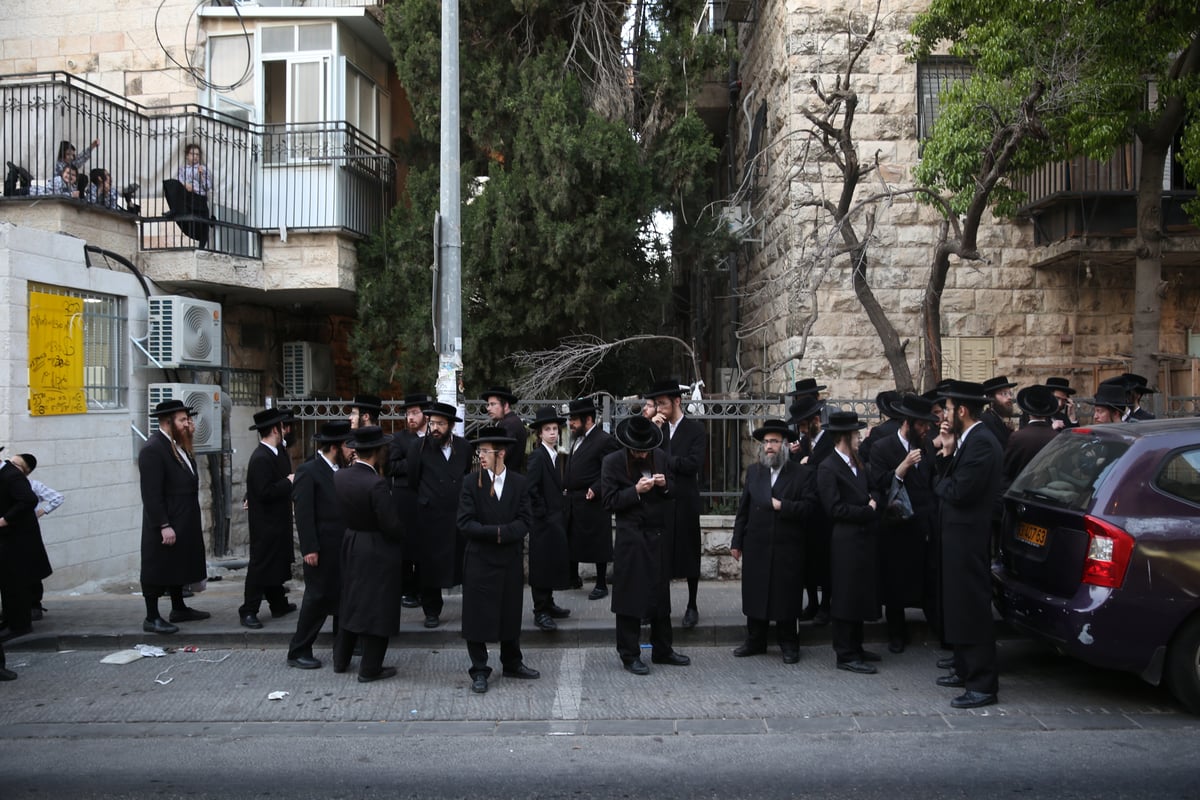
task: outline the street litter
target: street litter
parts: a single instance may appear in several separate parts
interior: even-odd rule
[[[101,659],[100,663],[107,664],[111,664],[124,665],[143,658],[143,655],[135,649],[127,649],[112,653]]]
[[[268,694],[268,700],[282,700],[291,693],[285,691],[273,691]]]
[[[232,654],[228,653],[218,659],[213,659],[197,658],[173,664],[160,672],[153,681],[161,685],[167,685],[175,679],[170,677],[164,679],[163,676],[173,668],[182,664],[199,663],[203,663],[218,664],[229,658]]]
[[[162,657],[166,655],[166,651],[159,647],[145,644],[138,644],[133,647],[144,657]]]

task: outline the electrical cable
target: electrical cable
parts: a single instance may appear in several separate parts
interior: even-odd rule
[[[182,63],[172,55],[163,41],[159,28],[159,17],[167,0],[161,0],[155,12],[154,30],[155,37],[166,58],[176,66],[191,76],[198,85],[208,89],[220,92],[231,92],[249,82],[253,77],[253,60],[250,33],[236,1],[232,5],[238,18],[242,31],[242,37],[246,47],[246,66],[241,77],[235,83],[226,85],[213,83],[206,78],[202,69],[192,64],[190,56],[187,63]],[[188,42],[193,20],[201,8],[209,4],[208,0],[198,0],[188,16],[184,31],[184,42]],[[195,37],[198,42],[200,31],[198,25]],[[200,48],[194,47],[192,53]]]

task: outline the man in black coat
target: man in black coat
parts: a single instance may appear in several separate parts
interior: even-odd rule
[[[683,415],[682,392],[678,379],[668,378],[657,382],[642,397],[655,400],[656,414],[653,421],[661,427],[664,434],[662,448],[667,457],[667,467],[674,485],[673,523],[669,532],[670,547],[667,552],[671,562],[672,578],[686,578],[688,587],[687,605],[681,623],[683,628],[693,628],[698,622],[697,594],[700,570],[701,532],[699,517],[701,513],[700,474],[705,464],[706,432],[700,423]]]
[[[348,417],[352,429],[367,426],[378,426],[383,403],[377,395],[365,394],[356,394],[352,400]]]
[[[1123,383],[1129,395],[1129,409],[1125,416],[1127,420],[1144,421],[1156,419],[1156,415],[1141,407],[1141,399],[1148,394],[1156,394],[1157,390],[1149,386],[1146,377],[1132,373],[1124,373],[1119,378]]]
[[[667,468],[667,455],[661,448],[663,431],[650,420],[637,414],[617,424],[615,437],[623,448],[606,456],[602,464],[601,493],[605,507],[615,514],[614,573],[620,575],[620,590],[612,596],[611,608],[616,617],[616,638],[617,650],[625,669],[636,675],[649,674],[649,667],[642,661],[639,639],[641,620],[650,619],[651,661],[656,664],[683,666],[690,664],[689,658],[674,651],[670,612],[671,552],[669,545],[673,496],[673,479]]]
[[[831,599],[830,580],[830,523],[818,502],[807,525],[807,540],[803,583],[808,601],[800,616],[800,620],[812,620],[815,626],[829,624]],[[821,418],[826,403],[819,399],[816,390],[824,387],[817,387],[813,379],[797,382],[797,393],[801,384],[805,383],[805,390],[789,408],[790,416],[788,423],[795,426],[798,434],[797,440],[789,444],[789,460],[806,465],[815,473],[820,464],[833,450],[833,437],[824,434]],[[808,381],[816,388],[809,389]]]
[[[563,475],[567,458],[557,448],[560,430],[566,419],[557,415],[554,407],[539,408],[530,428],[538,438],[538,443],[528,458],[526,475],[533,513],[529,539],[528,570],[535,625],[542,631],[553,631],[557,629],[556,619],[568,617],[571,611],[556,605],[552,590],[569,588],[569,553],[565,523],[566,498],[563,489]]]
[[[588,597],[594,601],[608,596],[606,572],[613,555],[613,523],[611,511],[604,506],[601,497],[601,470],[603,458],[620,448],[619,444],[596,423],[597,411],[592,398],[579,398],[570,402],[568,408],[568,423],[571,434],[571,447],[564,473],[564,490],[567,501],[566,522],[570,551],[572,588],[582,588],[578,567],[580,562],[594,562],[596,570],[595,585]]]
[[[34,574],[40,571],[36,566],[46,558],[35,510],[40,502],[25,473],[16,463],[6,460],[0,462],[0,595],[5,613],[6,627],[0,631],[0,641],[28,634],[32,629],[32,610],[34,599]]]
[[[871,429],[859,445],[859,457],[864,463],[871,464],[871,449],[876,442],[894,435],[901,425],[901,421],[892,411],[892,405],[901,399],[901,394],[893,390],[887,390],[877,394],[875,399],[876,407],[880,416],[880,422]]]
[[[240,624],[253,630],[264,627],[257,616],[265,596],[273,617],[281,617],[296,610],[296,605],[287,601],[284,583],[291,578],[291,565],[294,559],[291,492],[295,473],[288,473],[280,455],[283,438],[283,423],[289,414],[281,409],[266,409],[256,413],[250,429],[259,431],[260,443],[251,454],[246,469],[246,490],[250,552],[245,581],[244,601],[238,610]]]
[[[947,447],[952,453],[934,487],[940,501],[939,516],[941,533],[944,636],[954,647],[954,672],[937,679],[940,686],[965,687],[965,692],[950,703],[954,708],[972,708],[997,703],[998,675],[992,608],[990,550],[992,510],[1002,485],[1002,447],[979,420],[986,401],[982,384],[952,380],[939,394],[946,399],[946,412],[951,421],[952,440]]]
[[[1016,416],[1014,403],[1015,396],[1012,390],[1018,384],[1008,381],[1007,376],[996,376],[982,383],[987,404],[986,409],[979,418],[1003,449],[1012,431],[1008,420]]]
[[[1028,416],[1028,424],[1013,433],[1004,449],[1004,486],[1008,486],[1043,447],[1056,437],[1059,432],[1053,425],[1052,418],[1059,410],[1059,402],[1053,389],[1048,386],[1035,385],[1022,389],[1017,396],[1017,403]]]
[[[736,658],[766,653],[770,620],[775,620],[777,639],[785,664],[797,663],[799,659],[798,621],[802,607],[801,587],[804,573],[805,536],[804,522],[817,503],[812,469],[787,458],[784,444],[798,437],[784,420],[768,420],[751,435],[763,445],[758,461],[749,466],[735,519],[730,551],[734,558],[742,562],[742,607],[747,620],[747,639],[732,652]]]
[[[425,412],[427,419],[427,434],[410,445],[407,463],[409,485],[417,494],[415,523],[418,531],[415,537],[421,582],[420,598],[425,617],[424,627],[438,628],[443,604],[442,590],[461,583],[462,560],[465,546],[457,530],[457,515],[463,480],[472,463],[471,446],[462,438],[451,433],[451,424],[461,421],[452,405],[438,402],[431,404]]]
[[[399,408],[405,413],[405,424],[402,430],[393,434],[386,474],[390,482],[400,519],[411,520],[415,518],[417,507],[416,493],[409,484],[407,456],[413,444],[425,436],[427,427],[425,411],[435,400],[431,395],[419,394],[407,394]],[[409,525],[405,527],[403,583],[402,588],[402,606],[406,608],[420,608],[420,582],[419,565],[416,555],[418,551],[417,526]]]
[[[527,481],[522,474],[505,468],[506,448],[514,442],[501,427],[484,427],[474,442],[481,466],[464,480],[456,523],[466,540],[463,564],[463,601],[462,638],[467,642],[473,693],[485,693],[488,689],[488,678],[492,671],[488,664],[487,641],[499,641],[503,677],[519,679],[538,679],[541,673],[524,665],[519,641],[523,600],[523,544],[533,519]]]
[[[506,458],[508,462],[505,468],[518,472],[524,472],[526,456],[526,445],[528,433],[522,420],[511,407],[519,399],[506,387],[493,387],[486,390],[481,397],[485,400],[487,413],[493,425],[501,427],[514,442],[507,447]]]
[[[315,439],[318,446],[317,455],[297,468],[292,487],[295,521],[304,567],[305,589],[298,616],[296,631],[290,643],[287,658],[287,666],[305,669],[319,669],[322,663],[313,656],[313,645],[328,616],[333,616],[336,621],[341,589],[340,551],[346,527],[345,519],[337,500],[334,478],[336,472],[349,465],[351,452],[343,446],[352,435],[349,420],[337,420],[324,424]]]
[[[167,400],[158,404],[153,412],[159,423],[159,429],[150,435],[138,458],[141,497],[143,506],[141,541],[141,567],[140,578],[146,613],[143,631],[170,635],[178,631],[177,622],[195,621],[209,618],[209,613],[186,607],[183,597],[183,586],[204,581],[207,573],[199,501],[199,478],[191,447],[194,431],[193,412],[179,400]],[[169,594],[172,606],[169,622],[161,617],[157,603],[162,594]]]

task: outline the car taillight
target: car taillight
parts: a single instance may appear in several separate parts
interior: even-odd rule
[[[1084,516],[1085,530],[1089,537],[1088,550],[1083,569],[1082,583],[1107,587],[1118,588],[1122,585],[1131,557],[1135,541],[1132,536],[1123,530],[1109,523],[1091,516]]]

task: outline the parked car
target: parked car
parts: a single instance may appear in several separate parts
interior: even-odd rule
[[[1185,708],[1200,715],[1200,419],[1190,418],[1083,427],[1059,434],[1027,465],[1004,495],[999,558],[993,569],[996,606],[1012,626],[1048,641],[1068,655],[1097,666],[1133,672],[1156,686],[1164,680]]]

